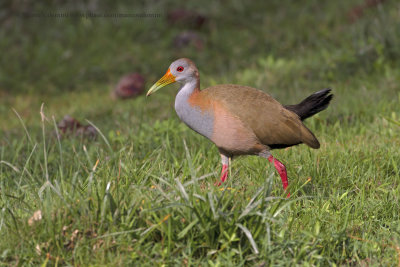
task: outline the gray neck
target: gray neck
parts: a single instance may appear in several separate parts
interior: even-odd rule
[[[187,100],[194,91],[198,89],[198,81],[195,80],[197,79],[193,79],[188,82],[185,83],[181,86],[179,91],[176,97],[175,104],[175,108],[176,106],[178,97],[179,98],[183,98]]]
[[[175,109],[180,119],[192,129],[202,135],[210,139],[212,135],[213,131],[213,125],[214,121],[213,114],[208,112],[203,112],[200,108],[196,108],[196,107],[189,104],[189,98],[198,88],[199,82],[195,79],[194,79],[182,85],[175,99]]]

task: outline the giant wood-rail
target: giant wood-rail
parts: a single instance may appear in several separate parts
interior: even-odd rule
[[[218,147],[222,161],[222,170],[219,185],[226,180],[228,173],[229,158],[241,155],[257,155],[267,159],[273,163],[281,178],[284,190],[286,190],[288,183],[286,168],[281,162],[272,156],[271,149],[285,148],[303,143],[314,149],[320,148],[320,143],[312,132],[303,124],[303,120],[327,108],[333,96],[330,89],[324,89],[313,94],[296,105],[282,105],[268,94],[257,89],[246,86],[227,84],[213,86],[200,91],[200,81],[198,69],[192,61],[186,58],[181,58],[172,63],[164,76],[149,89],[147,96],[167,85],[176,82],[183,84],[175,98],[175,109],[180,119],[192,129],[210,140]]]

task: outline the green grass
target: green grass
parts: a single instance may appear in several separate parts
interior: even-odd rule
[[[291,265],[397,266],[400,262],[400,109],[400,37],[399,2],[388,0],[378,7],[365,10],[363,17],[353,23],[348,22],[347,12],[365,1],[343,1],[328,3],[313,1],[281,1],[264,6],[263,2],[242,4],[235,0],[226,8],[225,2],[205,4],[189,2],[186,6],[207,14],[210,21],[198,32],[205,40],[205,48],[199,52],[190,47],[177,51],[171,44],[172,38],[186,27],[168,25],[163,17],[156,19],[41,20],[17,18],[17,7],[5,2],[6,12],[0,13],[0,51],[8,51],[1,56],[0,70],[0,265],[11,266],[43,265],[112,266],[184,265],[237,266]],[[315,91],[330,86],[336,97],[327,110],[305,121],[321,142],[320,150],[313,150],[303,145],[272,153],[287,166],[292,197],[286,200],[279,177],[268,161],[256,157],[241,157],[233,161],[227,183],[221,189],[213,186],[220,172],[219,151],[207,140],[191,131],[179,121],[172,107],[177,86],[167,87],[151,97],[119,102],[110,100],[109,92],[122,74],[137,70],[147,76],[147,89],[163,74],[172,60],[183,56],[192,58],[200,68],[202,87],[223,83],[238,83],[263,89],[285,104],[296,103]],[[86,123],[92,122],[103,133],[95,140],[80,138],[57,138],[55,125],[67,113]],[[174,1],[162,2],[155,1],[137,4],[98,4],[91,8],[98,12],[106,11],[164,13],[165,8],[178,5]],[[58,6],[49,2],[47,6],[26,2],[30,11],[57,10]],[[63,9],[84,9],[73,4],[64,4]],[[31,221],[36,211],[41,211],[41,219]]]

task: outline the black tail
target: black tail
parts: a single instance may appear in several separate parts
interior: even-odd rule
[[[305,99],[300,103],[296,105],[289,105],[283,106],[287,109],[297,114],[301,119],[302,120],[304,120],[323,110],[327,108],[330,102],[333,97],[333,94],[330,94],[331,90],[332,89],[328,88],[319,91],[311,95]]]

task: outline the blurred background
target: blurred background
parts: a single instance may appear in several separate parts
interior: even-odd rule
[[[399,261],[400,130],[400,0],[371,0],[173,1],[122,1],[0,0],[0,266],[28,265],[139,266],[138,262],[178,266],[204,265],[229,266],[309,265],[324,266],[392,266]],[[146,98],[145,93],[166,71],[171,62],[180,57],[191,58],[199,68],[202,88],[217,84],[230,83],[256,87],[270,94],[283,104],[295,104],[316,91],[329,87],[335,96],[327,109],[305,122],[322,143],[320,150],[310,150],[305,145],[272,152],[287,166],[292,198],[285,202],[276,197],[286,196],[276,172],[260,157],[246,157],[233,161],[226,190],[212,186],[219,173],[220,155],[213,144],[184,125],[175,114],[174,100],[179,85],[171,85]],[[257,256],[251,241],[261,249]],[[249,235],[241,226],[248,226]]]
[[[88,119],[102,127],[123,129],[125,125],[133,125],[144,120],[149,121],[175,116],[172,103],[177,89],[166,88],[150,99],[145,99],[143,93],[164,73],[171,62],[180,57],[190,57],[197,65],[201,74],[202,87],[223,83],[233,83],[251,86],[267,91],[283,103],[290,104],[299,101],[311,93],[326,87],[332,87],[336,96],[333,106],[326,112],[348,120],[356,113],[372,118],[366,110],[382,101],[397,100],[400,57],[400,4],[397,0],[281,1],[211,1],[207,2],[187,1],[110,1],[46,1],[42,2],[17,0],[13,1],[2,1],[0,5],[0,128],[3,133],[15,134],[20,123],[11,108],[15,109],[27,124],[34,127],[40,123],[39,109],[43,102],[47,115],[53,115],[58,123],[66,114],[78,120]],[[54,14],[68,14],[59,18]],[[118,17],[109,14],[126,14]],[[126,98],[131,100],[119,101]]]

